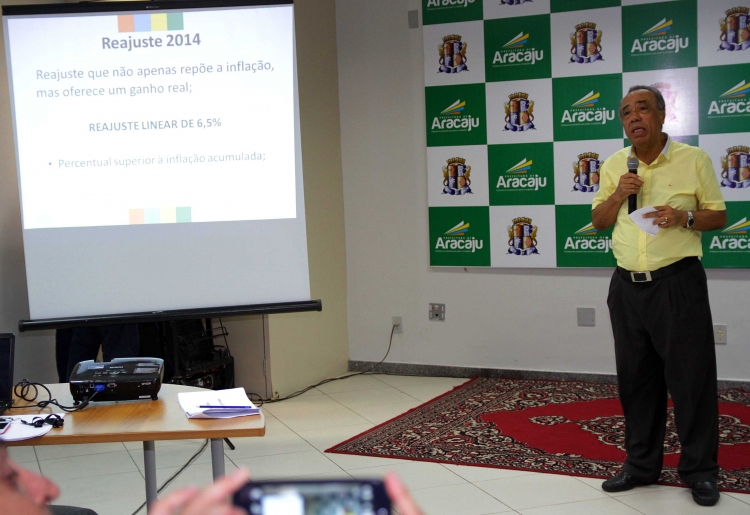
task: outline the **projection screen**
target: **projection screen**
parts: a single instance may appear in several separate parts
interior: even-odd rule
[[[294,15],[292,3],[256,1],[142,2],[3,7],[3,21],[22,212],[24,247],[31,319],[41,319],[305,301],[310,300],[294,39]]]

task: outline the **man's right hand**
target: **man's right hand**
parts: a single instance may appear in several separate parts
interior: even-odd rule
[[[631,194],[638,194],[644,182],[642,178],[636,174],[627,172],[620,176],[618,185],[614,192],[603,202],[596,207],[592,212],[592,223],[597,230],[604,230],[612,226],[616,222],[618,214],[623,204]]]
[[[247,513],[244,509],[233,506],[231,496],[249,481],[249,475],[246,469],[239,469],[229,475],[217,480],[213,484],[202,489],[192,487],[179,490],[168,495],[154,503],[149,510],[149,515],[246,515]]]
[[[619,202],[623,202],[632,194],[637,194],[639,193],[644,181],[639,175],[632,173],[624,173],[620,178],[617,189],[613,195]]]

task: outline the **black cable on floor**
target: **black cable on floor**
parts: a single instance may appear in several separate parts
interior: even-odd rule
[[[159,494],[165,489],[187,468],[204,452],[209,443],[209,439],[206,439],[203,444],[189,460],[177,471],[160,486],[157,491],[157,494]],[[135,511],[132,515],[137,515],[138,512],[146,506],[147,502],[143,502]],[[222,454],[222,460],[223,458],[223,452]]]
[[[372,374],[386,359],[390,352],[392,345],[393,335],[397,326],[393,324],[391,332],[387,351],[384,357],[376,364],[367,371],[357,372],[337,377],[325,379],[316,384],[307,387],[291,394],[285,397],[265,399],[258,394],[250,392],[245,392],[253,401],[253,396],[259,399],[258,404],[259,407],[266,403],[280,402],[286,400],[299,396],[314,388],[331,382],[345,379],[356,376]]]

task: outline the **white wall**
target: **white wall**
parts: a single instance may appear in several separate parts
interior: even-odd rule
[[[283,396],[330,377],[346,372],[348,361],[346,260],[344,234],[344,204],[341,161],[337,77],[335,0],[295,0],[295,20],[300,106],[300,115],[311,297],[322,300],[323,311],[268,316],[273,390]]]
[[[380,361],[386,351],[392,315],[403,316],[404,334],[396,335],[388,362],[530,370],[614,374],[614,354],[606,298],[611,269],[535,270],[438,269],[429,267],[422,29],[407,29],[407,10],[422,8],[420,0],[338,0],[336,8],[346,239],[350,360]],[[750,380],[750,319],[747,315],[750,296],[750,270],[708,270],[709,287],[715,323],[727,324],[729,345],[717,347],[720,379]],[[576,327],[577,306],[596,307],[597,327]],[[446,303],[446,322],[427,321],[428,302]]]

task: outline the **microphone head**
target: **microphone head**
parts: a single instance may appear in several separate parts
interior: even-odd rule
[[[631,157],[627,159],[627,166],[629,170],[637,170],[639,163],[639,159],[635,157]]]

